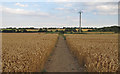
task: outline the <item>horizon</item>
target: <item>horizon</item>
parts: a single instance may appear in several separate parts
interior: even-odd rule
[[[15,29],[22,28],[34,28],[34,29],[38,28],[36,29],[41,28],[80,28],[78,27],[35,27],[29,26],[31,27],[3,27],[1,28],[0,26],[0,29],[9,28],[17,28]],[[111,27],[115,26],[120,27],[119,25],[111,25],[113,26],[109,26],[97,27],[80,27],[83,28],[102,28],[107,27]]]

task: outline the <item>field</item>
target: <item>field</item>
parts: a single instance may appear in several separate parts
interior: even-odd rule
[[[114,32],[85,32],[83,33],[92,34],[114,34]]]
[[[30,34],[26,33],[3,33],[2,36],[3,37],[2,40],[2,68],[3,72],[38,72],[42,71],[46,60],[52,51],[55,46],[55,45],[57,41],[58,35],[56,34],[50,34],[34,33],[28,33]]]
[[[39,31],[39,29],[25,29],[28,31]]]
[[[93,30],[91,29],[82,29],[83,32],[85,32],[89,30]],[[78,31],[80,29],[75,29]]]
[[[86,71],[89,72],[113,72],[117,71],[118,67],[118,34],[82,34],[84,35],[76,34],[65,34],[66,38],[67,44],[71,51],[77,58],[79,62],[80,66],[84,66],[86,67]]]
[[[45,68],[47,71],[54,72],[85,72],[83,71],[90,72],[116,72],[118,68],[118,34],[74,34],[68,34],[60,35],[56,34],[36,33],[2,33],[2,71],[5,72],[42,72]],[[72,54],[74,54],[75,58],[72,57]],[[51,55],[51,59],[47,59],[50,57]],[[71,54],[70,52],[71,52],[73,53]],[[47,64],[45,63],[48,62]],[[46,67],[44,66],[47,65]],[[53,50],[54,48],[54,52]]]
[[[54,31],[58,30],[59,31],[65,31],[65,29],[50,29],[47,31],[52,31],[50,30]],[[83,32],[84,30],[84,32],[89,30],[93,30],[91,29],[82,29]],[[77,32],[79,29],[76,29]]]

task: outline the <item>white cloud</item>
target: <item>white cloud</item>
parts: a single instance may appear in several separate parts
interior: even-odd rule
[[[63,5],[66,7],[72,7],[73,4],[72,3],[68,3],[68,4]]]
[[[92,2],[90,3],[85,3],[85,6],[87,6],[85,10],[85,12],[93,12],[95,14],[101,14],[104,15],[102,14],[107,15],[117,15],[118,13],[118,4],[116,3],[109,3],[105,2],[107,3],[103,2],[105,3]]]
[[[62,7],[60,8],[55,8],[55,10],[57,10],[67,13],[74,13],[78,12],[78,9],[76,8],[72,8],[68,7],[70,8]]]
[[[68,2],[70,0],[54,0],[50,1],[52,0],[47,0],[47,2]]]
[[[22,7],[27,7],[29,5],[25,4],[17,3],[14,5]]]
[[[37,16],[49,16],[49,13],[42,12],[38,11],[33,11],[21,9],[17,8],[17,9],[10,8],[2,6],[0,6],[0,7],[4,13],[10,13],[15,14],[24,15]]]
[[[105,11],[116,10],[118,9],[118,6],[116,5],[100,5],[95,7],[97,8],[97,9]]]
[[[65,10],[65,8],[54,8],[57,10]]]
[[[120,0],[47,0],[47,2],[118,2]]]
[[[92,0],[95,2],[119,2],[119,0]]]
[[[96,6],[97,11],[98,9],[98,14],[109,14],[114,15],[118,14],[118,6],[116,5],[102,5],[100,6]]]
[[[2,10],[2,6],[0,4],[0,13]]]
[[[66,8],[55,8],[55,10],[63,11],[64,12],[68,12],[66,13],[70,12],[72,12],[70,11],[74,9]]]
[[[118,13],[118,3],[116,2],[117,3],[112,2],[114,3],[110,2],[111,3],[107,2],[100,2],[102,3],[96,2],[86,2],[84,3],[79,3],[73,4],[67,3],[67,4],[69,4],[73,6],[71,7],[66,7],[56,8],[54,9],[66,12],[68,12],[72,13],[70,12],[75,13],[80,11],[78,10],[82,10],[84,13],[91,12],[94,14],[108,15],[117,15]],[[63,6],[67,5],[66,4],[66,2],[64,5],[63,3]]]

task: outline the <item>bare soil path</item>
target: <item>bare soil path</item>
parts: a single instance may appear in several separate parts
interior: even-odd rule
[[[44,68],[46,72],[82,72],[83,70],[83,69],[79,67],[79,65],[77,61],[73,56],[67,46],[66,42],[62,36],[59,36],[59,38],[53,53],[52,54],[49,58],[45,65],[45,68]]]

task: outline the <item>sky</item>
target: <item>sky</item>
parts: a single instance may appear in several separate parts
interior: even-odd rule
[[[82,27],[98,27],[109,26],[118,25],[118,1],[120,0],[92,0],[92,2],[90,2],[91,0],[71,0],[51,0],[53,1],[47,0],[26,0],[26,1],[21,0],[15,1],[17,0],[11,0],[11,2],[10,2],[7,0],[1,0],[0,3],[0,24],[2,24],[0,27],[37,27],[37,28],[42,27],[78,27],[79,25],[79,14],[78,12],[82,10]]]

